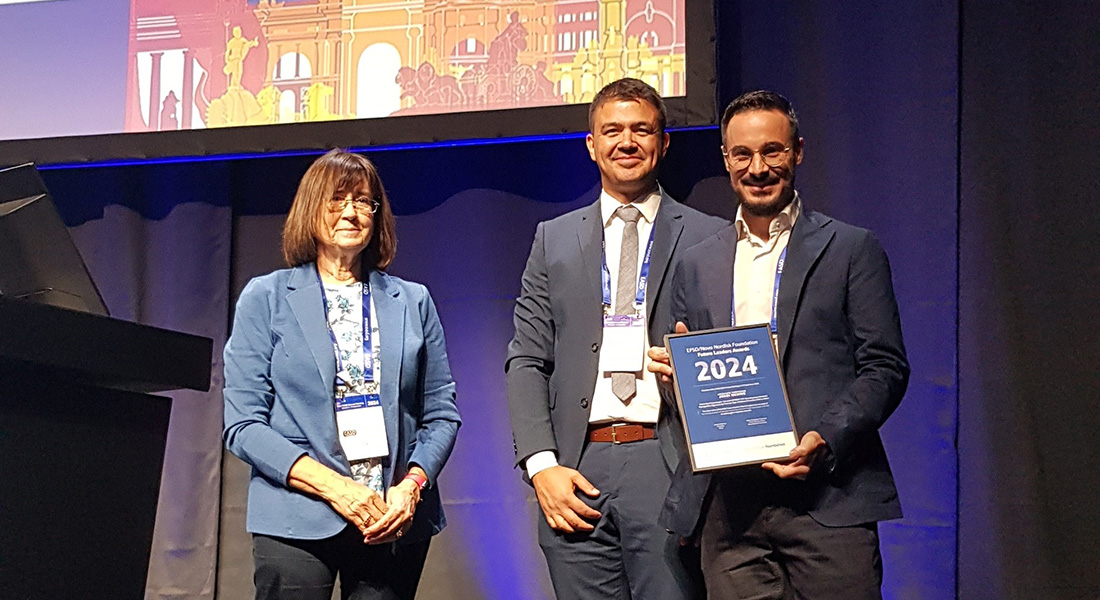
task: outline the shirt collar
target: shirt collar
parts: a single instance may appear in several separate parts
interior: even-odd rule
[[[639,209],[641,215],[647,222],[652,223],[656,216],[662,198],[664,194],[663,189],[658,185],[657,189],[643,197],[632,202],[632,205]],[[616,210],[623,204],[608,194],[606,191],[602,191],[600,197],[600,208],[603,226],[605,227],[609,226]]]
[[[799,216],[801,212],[801,205],[800,198],[796,190],[793,199],[772,221],[769,227],[769,235],[772,236],[791,229]],[[749,235],[749,231],[742,214],[742,207],[739,206],[736,213],[735,224],[738,235],[738,240],[744,239]]]

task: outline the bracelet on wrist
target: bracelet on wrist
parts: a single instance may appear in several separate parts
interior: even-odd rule
[[[403,480],[409,480],[414,482],[417,486],[420,491],[423,491],[427,487],[428,483],[427,478],[418,474],[414,473],[407,473]]]

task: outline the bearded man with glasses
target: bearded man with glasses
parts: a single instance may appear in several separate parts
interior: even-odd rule
[[[711,474],[693,474],[688,460],[681,460],[661,517],[663,524],[687,540],[699,542],[708,596],[718,598],[848,600],[881,598],[882,569],[876,522],[902,517],[898,496],[878,431],[899,404],[907,386],[909,371],[887,257],[874,234],[805,208],[794,186],[796,167],[802,162],[804,147],[795,113],[787,99],[769,91],[744,93],[727,108],[722,118],[723,152],[732,187],[741,201],[734,224],[683,253],[673,275],[672,317],[679,332],[771,322],[796,429],[804,434],[787,461],[727,469]],[[666,382],[673,376],[664,347],[650,349],[650,368]]]

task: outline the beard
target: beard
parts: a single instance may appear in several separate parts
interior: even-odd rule
[[[793,192],[784,191],[774,200],[767,202],[747,202],[742,198],[741,205],[742,211],[756,217],[774,217],[778,215],[790,204],[793,199]]]
[[[783,186],[777,196],[773,199],[764,201],[751,197],[742,196],[739,198],[742,212],[757,217],[774,217],[778,215],[794,200],[794,181],[786,182],[777,177],[769,177],[757,180],[749,179],[743,183],[755,185],[769,185],[778,183]]]

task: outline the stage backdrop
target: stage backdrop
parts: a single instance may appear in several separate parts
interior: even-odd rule
[[[434,543],[423,585],[422,598],[549,598],[546,571],[535,537],[537,505],[514,469],[502,372],[505,346],[511,335],[511,309],[536,222],[595,200],[598,177],[579,137],[527,143],[373,153],[398,214],[399,250],[392,272],[430,285],[446,331],[465,422],[454,454],[440,481],[451,525]],[[134,167],[117,176],[141,182],[147,173],[173,173],[163,186],[142,192],[160,196],[153,205],[107,206],[102,216],[87,213],[78,231],[99,226],[114,211],[141,211],[145,232],[81,242],[82,248],[169,244],[166,234],[150,234],[150,225],[171,223],[190,243],[171,246],[172,265],[156,268],[154,255],[133,282],[153,286],[152,295],[183,306],[215,298],[228,303],[248,278],[279,266],[279,230],[298,178],[313,157],[292,158]],[[198,404],[205,418],[200,424],[184,417],[173,420],[173,435],[188,442],[168,456],[148,597],[213,597],[216,588],[220,598],[247,597],[251,578],[250,543],[242,524],[246,470],[236,458],[226,458],[221,491],[211,456],[220,453],[217,424],[220,408],[216,391]],[[946,449],[950,461],[951,422],[936,414],[939,392],[929,393],[919,381],[930,376],[919,372],[912,390],[885,436],[895,466],[908,518],[882,528],[889,597],[949,598],[953,594],[951,546],[939,539],[953,540],[954,472],[927,466]],[[921,281],[954,279],[951,273],[930,273],[927,244],[953,244],[950,226],[929,240],[924,229],[889,227],[890,209],[874,204],[883,196],[853,189],[826,208],[852,221],[884,231],[884,243],[894,259],[895,277],[914,366],[944,359],[926,338],[952,335],[951,321],[923,307],[943,301],[921,295]],[[716,129],[676,133],[664,181],[671,194],[731,215],[734,208],[721,168]],[[84,169],[46,173],[66,216],[82,213],[80,198],[102,194],[101,179],[116,176],[110,171]],[[178,327],[224,338],[228,311]],[[808,206],[824,208],[831,191],[809,178],[803,189]],[[93,273],[113,272],[120,259],[109,252],[88,252]],[[125,298],[108,280],[108,301],[116,311]],[[825,149],[807,156],[806,167],[827,159]],[[175,282],[171,288],[161,290],[156,272]],[[156,208],[172,197],[173,211]],[[226,234],[232,236],[231,252],[224,252]],[[175,270],[196,275],[173,278]],[[209,540],[219,538],[217,555]]]
[[[143,168],[88,169],[72,172],[49,171],[42,173],[102,294],[113,317],[209,337],[214,340],[212,383],[209,393],[185,391],[170,393],[173,401],[150,566],[150,597],[210,597],[214,585],[219,512],[222,351],[228,328],[231,210],[227,185],[201,185],[205,181],[225,181],[231,169],[224,163],[192,163]]]
[[[959,598],[1094,600],[1100,597],[1100,476],[1100,455],[1092,441],[1100,427],[1100,375],[1100,317],[1099,211],[1096,196],[1100,188],[1100,44],[1096,44],[1100,2],[1077,0],[1054,3],[975,0],[964,3],[962,49],[960,232],[960,419]]]
[[[955,595],[957,386],[954,349],[956,341],[957,13],[951,5],[911,9],[860,1],[808,7],[791,3],[719,3],[720,47],[741,59],[718,58],[724,76],[722,104],[743,89],[766,87],[789,96],[800,111],[807,148],[798,183],[808,207],[877,231],[889,254],[914,373],[908,396],[883,432],[907,517],[881,527],[888,598],[951,598]],[[433,544],[421,598],[548,598],[546,569],[535,539],[537,505],[513,464],[503,382],[504,348],[511,334],[511,310],[536,222],[595,200],[599,178],[578,136],[516,143],[367,152],[379,166],[398,215],[399,250],[393,273],[428,284],[436,299],[447,336],[465,422],[453,456],[440,481],[451,525]],[[313,156],[54,170],[45,175],[114,312],[123,316],[224,339],[234,296],[248,278],[279,266],[279,229],[297,182]],[[249,595],[252,560],[243,527],[244,469],[235,457],[219,462],[220,376],[211,395],[177,401],[148,589],[149,598],[241,598]],[[670,192],[694,205],[730,217],[735,209],[720,161],[717,129],[675,132],[663,179]],[[129,218],[129,231],[111,224]]]

